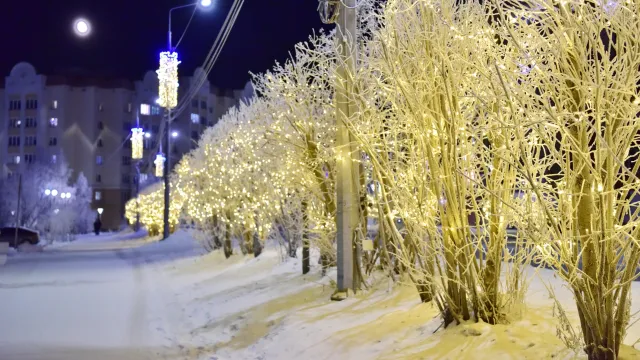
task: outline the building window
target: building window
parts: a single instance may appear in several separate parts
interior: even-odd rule
[[[35,154],[26,154],[25,157],[25,162],[29,164],[30,164],[34,163],[36,158]]]
[[[51,160],[52,164],[56,164],[57,162],[57,155],[52,155],[52,156]]]
[[[159,126],[157,125],[152,125],[152,133],[157,134],[159,131]]]
[[[148,180],[148,174],[144,173],[143,173],[141,174],[140,175],[140,182],[143,183]]]
[[[10,119],[10,126],[14,128],[20,128],[22,123],[21,120],[17,119],[13,118],[15,119]]]
[[[197,108],[199,103],[197,99],[193,99],[192,102],[192,107]]]
[[[26,102],[26,109],[37,109],[38,103],[37,99],[27,99]]]
[[[98,130],[102,130],[104,129],[104,125],[102,121],[99,121],[97,125]]]
[[[200,118],[200,124],[205,125],[207,125],[207,118],[202,116]]]
[[[127,105],[126,110],[127,113],[131,113],[132,111],[132,104],[130,101]]]
[[[99,139],[97,143],[97,147],[101,148],[103,147],[103,143],[102,139]]]
[[[25,139],[25,146],[36,146],[37,141],[35,136],[26,136]]]
[[[12,158],[14,164],[20,164],[21,160],[21,157],[18,155],[17,155]]]
[[[103,163],[103,157],[99,155],[97,156],[96,157],[96,164],[98,165],[102,165]]]
[[[213,107],[209,107],[209,113],[212,114],[213,112]]]
[[[10,148],[11,147],[16,147],[20,146],[20,137],[18,136],[9,136],[8,143]]]
[[[51,108],[53,109],[57,109],[58,108],[58,104],[57,100],[53,100],[51,104]]]
[[[104,111],[104,107],[103,103],[100,103],[98,106],[98,110],[99,112],[103,112]]]
[[[153,105],[151,109],[151,114],[154,115],[159,115],[161,114],[160,107],[156,105]]]
[[[123,174],[122,177],[122,183],[124,184],[128,184],[131,182],[131,178],[130,175],[127,174]]]
[[[94,197],[96,201],[97,201],[101,200],[102,196],[101,197],[101,192],[99,191],[95,191],[95,193]]]
[[[101,176],[102,175],[98,174],[96,176],[96,183],[101,183]]]
[[[57,127],[58,125],[58,118],[52,117],[49,122],[51,128],[52,127]]]
[[[150,115],[150,105],[148,104],[142,103],[140,106],[140,114],[143,115]]]
[[[37,122],[35,118],[26,118],[25,125],[26,128],[33,128],[37,127]]]
[[[49,140],[49,146],[57,146],[57,138],[55,137],[51,137]]]
[[[199,137],[199,135],[198,131],[194,131],[196,130],[192,131],[191,136],[193,140],[197,141]]]
[[[122,164],[125,165],[130,165],[131,163],[131,157],[127,156],[123,156],[122,159]]]
[[[193,113],[191,113],[191,122],[195,124],[201,123],[200,122],[200,118],[199,114]]]
[[[9,110],[20,110],[21,108],[21,101],[19,100],[10,100],[9,105]]]
[[[201,108],[202,109],[206,110],[207,109],[207,105],[205,101],[202,101],[200,102]]]
[[[212,120],[208,120],[208,126],[210,126],[210,127],[214,125],[214,121]]]

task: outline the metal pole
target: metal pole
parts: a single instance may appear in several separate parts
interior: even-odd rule
[[[168,238],[170,230],[169,221],[170,191],[169,175],[170,161],[170,124],[171,110],[167,106],[166,111],[165,148],[165,163],[163,168],[164,184],[164,199],[163,228],[163,240]],[[170,53],[172,49],[171,16],[173,9],[169,10],[168,27],[167,48]]]
[[[136,207],[136,221],[134,230],[137,232],[140,228],[140,220],[139,203],[138,198],[139,194],[140,176],[140,161],[137,161],[135,167],[136,165],[136,172],[137,176],[135,185],[135,189]]]
[[[164,183],[164,222],[163,239],[169,238],[169,216],[170,194],[170,184],[169,180],[171,155],[170,140],[170,135],[171,127],[170,123],[171,109],[166,109],[167,117],[166,121],[165,144],[165,159],[166,157],[165,165],[163,169]]]
[[[338,15],[337,22],[336,44],[340,58],[337,70],[335,93],[338,157],[336,182],[337,196],[337,291],[332,298],[338,301],[348,294],[348,289],[357,290],[360,286],[359,273],[356,268],[357,264],[355,260],[356,253],[354,243],[357,225],[359,221],[359,167],[352,164],[359,159],[359,153],[353,144],[346,123],[356,111],[352,96],[355,91],[352,79],[356,71],[357,53],[357,38],[356,21],[357,15],[356,0],[343,0],[330,6],[337,6]],[[327,6],[328,2],[321,2],[321,6]]]
[[[22,174],[19,174],[18,193],[18,197],[16,213],[16,224],[14,240],[14,247],[17,248],[18,246],[18,229],[20,226],[20,219],[21,215],[20,211],[21,205],[22,181]]]

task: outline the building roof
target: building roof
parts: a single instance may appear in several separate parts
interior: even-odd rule
[[[46,86],[56,86],[65,85],[75,87],[95,87],[109,89],[120,89],[135,90],[134,82],[124,79],[114,79],[97,77],[77,76],[66,76],[54,75],[46,77]]]

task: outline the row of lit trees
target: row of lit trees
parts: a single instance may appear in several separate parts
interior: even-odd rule
[[[352,98],[360,110],[347,124],[357,144],[362,214],[378,223],[372,251],[360,251],[367,238],[366,221],[362,221],[355,244],[361,254],[356,265],[364,276],[378,266],[396,280],[408,279],[416,286],[423,301],[436,301],[446,324],[472,319],[495,323],[506,322],[527,289],[522,267],[533,259],[555,269],[572,289],[578,309],[585,351],[591,359],[616,359],[629,319],[630,288],[640,257],[637,197],[638,186],[638,136],[640,45],[634,38],[640,30],[640,1],[630,0],[625,3],[533,0],[520,5],[498,1],[481,4],[477,2],[389,0],[381,10],[362,0],[358,71],[352,75],[358,91]],[[331,265],[335,256],[335,119],[333,78],[337,62],[332,35],[320,34],[297,46],[291,60],[254,79],[260,98],[225,115],[216,126],[206,131],[198,148],[182,161],[172,178],[178,193],[173,210],[209,233],[213,249],[222,246],[230,257],[232,237],[239,239],[244,252],[258,252],[265,240],[283,228],[293,229],[304,245],[321,250],[324,267]],[[127,208],[144,203],[149,211],[153,194],[130,202]],[[141,221],[152,228],[160,218]]]

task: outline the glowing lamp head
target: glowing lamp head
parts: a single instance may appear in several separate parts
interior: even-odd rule
[[[178,133],[177,131],[173,131],[171,135],[174,139],[175,138],[178,137]]]
[[[208,8],[212,6],[212,0],[200,0],[199,3],[200,7],[203,8]]]
[[[54,189],[54,190],[51,191],[51,195],[54,196],[54,197],[58,195],[58,191]]]
[[[46,189],[44,192],[46,196],[47,196],[51,195],[51,191],[50,189]]]
[[[103,215],[102,214],[104,210],[103,208],[98,208],[97,211],[99,215]]]
[[[79,18],[74,21],[74,23],[73,28],[76,35],[80,37],[84,37],[88,36],[91,32],[91,25],[89,21],[83,18]]]
[[[147,132],[144,134],[145,138],[150,138],[151,137],[151,133]]]

